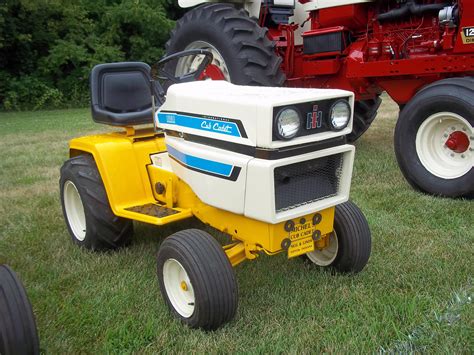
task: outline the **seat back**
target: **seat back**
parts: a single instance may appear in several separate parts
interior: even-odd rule
[[[95,122],[118,126],[129,126],[152,123],[153,122],[151,81],[151,73],[150,66],[145,63],[139,62],[121,62],[96,65],[92,70],[90,78],[90,86],[92,117]]]

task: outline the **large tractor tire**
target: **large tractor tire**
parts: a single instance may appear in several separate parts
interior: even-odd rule
[[[305,256],[313,263],[322,267],[331,267],[340,272],[345,273],[358,273],[365,267],[368,262],[371,251],[371,233],[366,218],[360,209],[353,202],[350,201],[336,206],[334,222],[334,232],[330,235],[329,244],[326,248],[308,253]]]
[[[40,353],[39,342],[35,320],[31,305],[29,301],[25,290],[22,284],[13,271],[7,265],[0,265],[0,354],[7,355],[19,354],[34,355]]]
[[[133,233],[133,223],[129,220],[115,216],[110,206],[105,188],[93,157],[89,155],[79,155],[66,161],[61,169],[60,182],[60,190],[62,209],[68,230],[74,243],[87,249],[98,251],[103,251],[117,249],[130,243]]]
[[[214,57],[213,61],[204,73],[204,77],[216,80],[225,80],[240,85],[265,86],[282,86],[286,78],[280,68],[282,60],[275,52],[275,45],[266,35],[267,29],[259,26],[255,21],[250,18],[245,10],[236,8],[230,4],[211,3],[202,5],[187,12],[177,23],[166,46],[167,55],[180,51],[192,49],[205,49],[211,51]],[[165,69],[169,72],[179,76],[190,72],[197,68],[202,59],[198,56],[189,56],[178,61],[169,62]]]
[[[414,97],[402,110],[396,126],[394,143],[397,160],[400,168],[407,181],[417,190],[434,195],[449,197],[461,197],[470,198],[474,197],[474,106],[474,77],[443,79],[430,85],[418,92]]]
[[[362,134],[366,132],[376,117],[377,115],[378,109],[382,101],[382,100],[378,95],[375,99],[356,101],[354,109],[353,130],[347,137],[349,142],[353,142],[357,140]]]

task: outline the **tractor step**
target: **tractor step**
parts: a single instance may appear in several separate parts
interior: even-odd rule
[[[159,205],[151,203],[143,205],[126,208],[126,210],[155,217],[159,217],[160,218],[169,216],[175,214],[180,213],[180,211],[164,206]]]
[[[145,203],[147,204],[133,206],[129,207],[125,207],[120,214],[123,217],[147,223],[158,225],[162,225],[166,224],[191,217],[193,216],[191,209],[170,208],[164,205],[156,203]]]

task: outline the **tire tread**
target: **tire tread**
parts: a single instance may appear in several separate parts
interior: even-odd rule
[[[105,188],[93,157],[90,155],[80,155],[67,160],[61,168],[60,186],[61,192],[61,201],[63,209],[63,213],[67,224],[67,218],[64,206],[62,192],[63,186],[66,180],[70,180],[74,182],[80,194],[84,207],[86,215],[87,230],[86,239],[82,242],[78,241],[74,236],[69,226],[68,227],[69,231],[74,242],[85,248],[97,251],[103,251],[117,249],[125,246],[130,243],[133,233],[133,223],[129,220],[115,216],[111,209]]]
[[[217,241],[206,232],[195,229],[190,229],[175,233],[164,241],[158,253],[158,266],[157,270],[161,291],[168,305],[175,315],[192,328],[201,328],[207,330],[212,330],[229,321],[236,315],[238,295],[236,280],[232,267],[224,251]],[[193,286],[195,293],[205,294],[204,304],[196,305],[195,313],[189,318],[181,318],[174,309],[167,297],[162,278],[162,268],[169,255],[180,255],[189,268],[188,275],[199,280],[197,284]]]
[[[0,353],[5,355],[14,354],[39,354],[39,342],[34,315],[24,287],[13,271],[6,265],[0,265],[0,313],[3,317],[0,317]]]
[[[219,27],[218,32],[226,36],[226,41],[231,51],[238,60],[236,65],[239,69],[230,76],[239,76],[231,81],[239,85],[272,86],[282,86],[286,79],[280,67],[282,61],[275,51],[275,43],[269,40],[266,34],[268,30],[259,26],[254,20],[249,17],[247,12],[242,9],[237,9],[231,4],[211,3],[199,6],[189,11],[177,22],[165,47],[168,55],[184,49],[180,42],[185,39],[179,38],[182,29],[191,26],[198,28],[207,26],[209,20]],[[255,68],[255,63],[258,63],[258,68]],[[174,68],[167,67],[173,72]]]

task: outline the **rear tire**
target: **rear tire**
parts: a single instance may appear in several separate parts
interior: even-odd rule
[[[268,38],[266,34],[268,30],[259,26],[254,20],[250,19],[246,11],[242,9],[238,10],[231,4],[212,3],[199,6],[187,12],[181,19],[177,21],[176,26],[171,33],[171,37],[166,46],[167,55],[188,49],[207,49],[212,51],[215,57],[219,57],[219,63],[214,60],[212,64],[220,68],[227,80],[238,85],[267,86],[282,86],[286,78],[280,68],[282,60],[275,52],[275,45]],[[169,73],[184,74],[176,72],[180,65],[176,61],[168,63],[166,68]]]
[[[306,255],[310,261],[319,266],[335,268],[337,271],[347,273],[356,273],[361,271],[365,266],[369,259],[371,251],[371,233],[366,218],[359,208],[351,201],[336,206],[334,222],[334,232],[330,237],[329,246],[322,250],[316,250],[307,254]]]
[[[164,299],[174,316],[192,328],[201,328],[207,330],[213,330],[232,319],[235,315],[238,303],[238,291],[234,271],[224,251],[217,241],[206,232],[195,229],[188,229],[174,234],[166,239],[158,251],[157,262],[157,273],[160,289]]]
[[[80,155],[66,161],[61,169],[60,184],[60,191],[63,214],[69,232],[74,243],[87,249],[99,251],[112,250],[128,245],[131,241],[133,233],[133,223],[129,220],[115,216],[112,212],[104,186],[93,157],[89,155]]]
[[[351,133],[347,136],[348,142],[355,142],[362,134],[366,132],[376,117],[382,100],[378,95],[375,99],[365,100],[355,102],[354,111],[353,129]]]
[[[23,354],[39,354],[39,342],[35,320],[31,305],[29,301],[25,290],[22,284],[13,271],[7,265],[0,265],[0,354],[4,355]]]
[[[448,197],[463,197],[472,198],[474,194],[474,106],[472,100],[474,92],[474,78],[452,78],[439,81],[426,87],[416,94],[401,112],[395,129],[394,146],[397,159],[400,168],[407,181],[417,190],[430,194]],[[448,142],[452,137],[456,138],[450,149]]]

